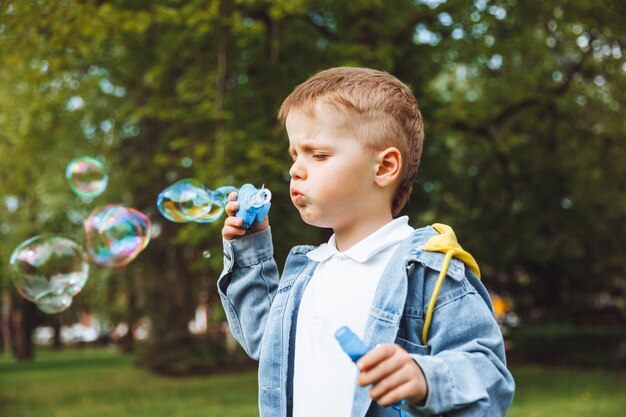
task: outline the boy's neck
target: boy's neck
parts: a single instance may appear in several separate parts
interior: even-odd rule
[[[336,247],[339,252],[344,252],[352,247],[393,220],[391,213],[387,215],[381,216],[372,216],[366,221],[359,222],[343,227],[336,227],[334,230]]]

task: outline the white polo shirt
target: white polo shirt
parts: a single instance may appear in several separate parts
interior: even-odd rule
[[[309,258],[319,263],[303,295],[298,313],[295,347],[293,417],[349,416],[351,411],[357,368],[343,351],[333,335],[341,326],[349,326],[359,337],[363,337],[370,307],[381,275],[398,245],[414,231],[408,224],[408,217],[404,216],[393,220],[343,253],[337,250],[334,234],[329,242],[308,253]]]

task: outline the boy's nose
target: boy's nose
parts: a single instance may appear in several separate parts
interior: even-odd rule
[[[300,180],[304,179],[306,175],[304,169],[301,164],[300,165],[297,161],[292,164],[292,165],[289,171],[289,172],[291,179],[300,179]]]

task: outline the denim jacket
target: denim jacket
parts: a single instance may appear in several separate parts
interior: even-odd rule
[[[428,384],[428,395],[423,406],[403,406],[404,413],[414,416],[433,415],[464,416],[504,416],[510,406],[514,391],[514,382],[506,364],[502,335],[494,318],[490,298],[485,288],[473,273],[458,259],[452,259],[438,296],[429,332],[428,346],[422,345],[420,338],[427,306],[444,257],[442,253],[423,251],[424,242],[437,233],[431,226],[418,229],[398,247],[382,275],[370,309],[364,336],[365,344],[372,347],[382,343],[396,343],[406,350],[423,370]],[[305,256],[314,246],[296,246],[290,251],[280,280],[273,254],[271,231],[267,229],[232,241],[224,241],[224,269],[218,281],[218,290],[232,333],[250,357],[259,361],[259,404],[261,417],[292,417],[294,354],[297,312],[305,289],[318,263]],[[355,382],[351,417],[399,417],[401,412],[391,407],[381,407],[367,395],[367,388],[360,388]]]

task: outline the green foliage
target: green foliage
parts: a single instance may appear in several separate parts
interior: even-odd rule
[[[208,374],[215,369],[235,366],[249,361],[243,351],[238,351],[236,355],[226,353],[224,338],[212,340],[201,340],[189,338],[185,343],[178,343],[174,345],[165,345],[161,342],[157,345],[149,343],[139,345],[137,349],[138,363],[141,366],[169,376],[178,376]],[[184,340],[180,336],[176,341]],[[158,352],[155,348],[164,350]]]
[[[508,359],[514,363],[531,363],[551,365],[589,367],[626,368],[626,336],[622,327],[606,327],[582,328],[564,325],[542,325],[517,328],[512,331],[510,337],[511,348],[507,355]]]

